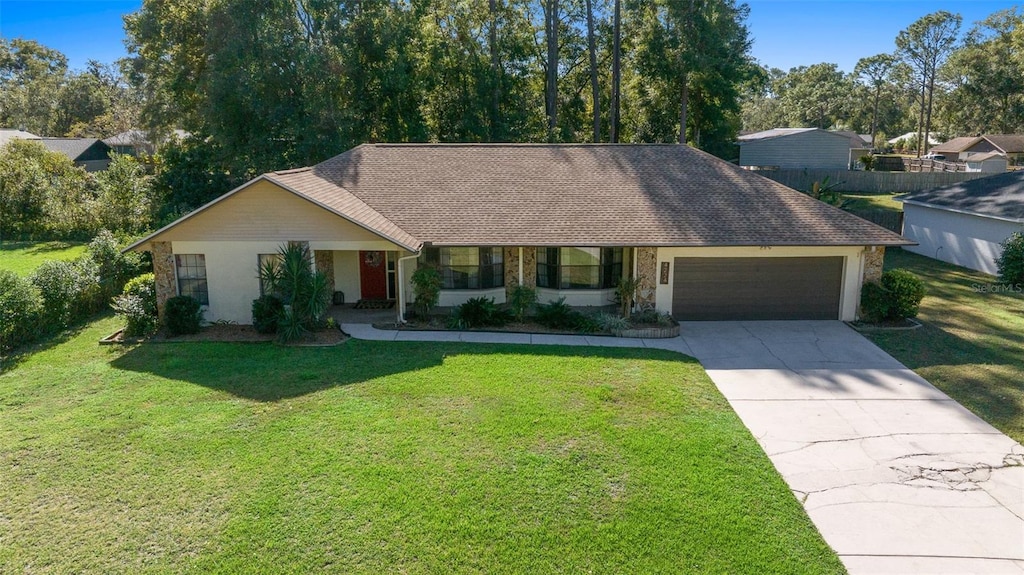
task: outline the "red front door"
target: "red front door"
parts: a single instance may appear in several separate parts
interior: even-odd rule
[[[385,251],[359,251],[361,299],[380,300],[387,299],[387,264]]]

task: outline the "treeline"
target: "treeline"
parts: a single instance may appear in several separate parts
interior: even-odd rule
[[[754,89],[743,101],[743,128],[752,132],[781,126],[845,129],[875,136],[876,146],[883,147],[885,140],[911,132],[917,133],[910,151],[917,151],[916,142],[925,140],[926,134],[942,139],[970,135],[1024,132],[1024,13],[1017,7],[996,12],[964,31],[962,16],[943,11],[926,15],[898,34],[895,53],[862,57],[851,74],[843,73],[836,64],[824,63],[794,68],[787,72],[777,69],[764,69]]]

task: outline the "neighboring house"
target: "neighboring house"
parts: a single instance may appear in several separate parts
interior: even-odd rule
[[[150,155],[156,152],[158,145],[172,139],[185,139],[190,134],[183,130],[173,129],[168,139],[163,139],[159,142],[152,142],[150,137],[145,131],[135,129],[126,131],[104,139],[103,142],[112,148],[114,152],[121,154],[126,154],[134,156]]]
[[[975,155],[995,153],[1005,156],[1011,165],[1024,165],[1024,135],[1003,134],[1001,135],[985,135],[974,137],[958,137],[938,146],[931,148],[930,153],[944,155],[948,161],[966,161]]]
[[[855,166],[859,157],[870,152],[870,146],[858,135],[851,132],[841,132],[824,130],[816,128],[779,128],[760,132],[738,136],[738,143],[740,150],[739,166],[767,169],[838,169],[845,170]]]
[[[989,152],[981,154],[973,154],[963,159],[967,167],[966,172],[998,173],[1002,173],[1007,171],[1008,163],[1007,157],[997,152]]]
[[[83,167],[89,172],[105,170],[110,162],[110,147],[99,140],[94,138],[47,138],[38,139],[45,147],[52,151],[62,153],[71,159],[75,164]]]
[[[0,129],[0,146],[6,145],[10,141],[16,139],[39,140],[40,137],[25,131],[13,129]]]
[[[945,157],[948,162],[956,162],[960,160],[960,155],[964,153],[968,148],[977,143],[981,139],[978,137],[957,137],[929,149],[928,153],[934,155],[940,155]]]
[[[1024,171],[1017,171],[963,182],[953,185],[899,196],[895,199],[903,202],[905,215],[904,236],[920,244],[906,249],[926,256],[991,274],[997,274],[996,260],[1003,251],[1000,244],[1014,232],[1024,230]]]
[[[128,250],[152,252],[159,302],[179,293],[193,295],[206,307],[206,319],[251,323],[251,301],[261,295],[256,266],[289,242],[306,242],[315,264],[350,301],[396,299],[399,315],[413,298],[409,277],[418,265],[438,265],[443,277],[442,306],[457,305],[472,297],[492,297],[501,304],[517,284],[535,288],[541,303],[563,298],[572,306],[612,305],[621,278],[640,277],[639,302],[682,319],[855,319],[863,277],[878,278],[885,247],[909,244],[903,237],[777,183],[683,145],[366,144],[312,167],[264,174],[133,244]]]

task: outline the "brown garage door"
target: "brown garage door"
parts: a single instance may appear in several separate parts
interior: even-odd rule
[[[760,258],[676,258],[674,263],[673,314],[679,320],[717,320],[822,319],[838,319],[842,281],[843,257],[815,257],[781,258],[764,257]]]

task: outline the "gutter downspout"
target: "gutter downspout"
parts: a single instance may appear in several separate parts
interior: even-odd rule
[[[404,292],[405,284],[403,274],[403,262],[407,260],[419,258],[421,252],[417,251],[408,256],[400,257],[397,261],[396,265],[397,269],[397,295],[398,299],[397,314],[397,323],[402,324],[406,323],[405,318],[406,300]]]

